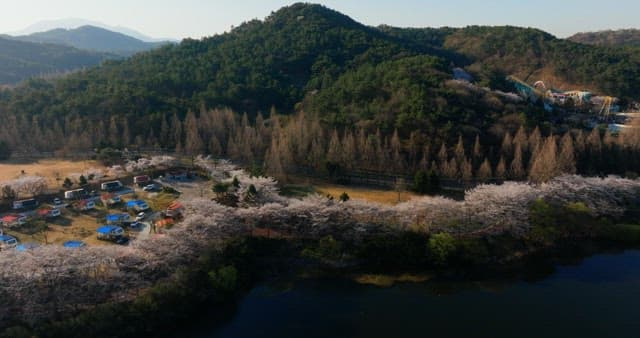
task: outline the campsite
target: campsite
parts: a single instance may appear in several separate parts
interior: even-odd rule
[[[43,245],[64,245],[70,241],[80,241],[85,246],[103,246],[125,244],[139,236],[146,237],[176,223],[174,219],[182,215],[183,207],[177,200],[180,195],[176,190],[167,186],[171,180],[161,184],[149,175],[150,171],[131,167],[128,171],[120,166],[103,167],[92,161],[88,161],[44,160],[25,165],[17,164],[4,164],[0,173],[11,179],[0,182],[3,188],[3,197],[0,209],[0,234],[14,238],[23,250],[33,249]],[[64,178],[76,183],[60,187],[59,173],[42,170],[55,163],[64,163],[69,170]],[[30,176],[29,173],[36,170],[49,173],[47,176]],[[171,169],[171,173],[185,172],[171,166],[159,167],[166,170]],[[105,232],[111,226],[119,229],[116,234]],[[144,189],[152,183],[156,189]],[[9,246],[4,245],[0,250],[8,250]],[[10,187],[13,195],[4,191],[10,189],[5,187]],[[10,174],[24,172],[16,177]],[[80,173],[74,173],[70,171],[79,169]],[[184,182],[186,177],[177,178]],[[156,178],[163,176],[156,173]]]

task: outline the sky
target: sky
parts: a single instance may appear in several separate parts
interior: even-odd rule
[[[438,27],[445,26],[460,27],[470,25],[510,25],[540,28],[559,37],[566,37],[577,32],[626,28],[639,28],[640,1],[634,0],[483,0],[380,0],[376,1],[354,0],[319,0],[315,2],[339,11],[365,24],[375,26],[381,24],[404,27]],[[0,0],[0,4],[5,4],[0,12],[0,32],[4,33],[18,31],[39,21],[56,19],[79,18],[97,21],[113,26],[122,26],[136,30],[152,37],[181,39],[187,37],[198,38],[228,31],[230,27],[255,18],[262,19],[281,7],[295,2],[276,0],[54,0]]]

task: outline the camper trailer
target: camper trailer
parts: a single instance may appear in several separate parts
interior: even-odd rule
[[[13,208],[14,210],[21,209],[30,209],[34,208],[38,206],[38,202],[34,199],[27,199],[25,200],[14,201],[13,204]]]
[[[64,196],[65,199],[71,200],[75,199],[79,199],[85,196],[86,195],[86,191],[83,189],[77,189],[73,190],[65,191]]]
[[[123,187],[122,183],[121,182],[116,180],[116,181],[105,182],[101,184],[101,190],[106,191],[113,191],[118,190]]]
[[[147,175],[141,175],[139,176],[135,176],[134,179],[134,184],[139,185],[137,186],[142,187],[148,185],[151,181],[150,177]]]

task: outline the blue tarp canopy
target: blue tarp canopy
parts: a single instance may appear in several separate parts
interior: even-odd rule
[[[6,242],[11,240],[15,240],[15,237],[8,235],[0,235],[0,241],[2,242]]]
[[[16,247],[17,250],[23,252],[39,247],[39,245],[35,243],[24,243],[26,244],[21,244]]]
[[[86,246],[86,245],[84,242],[76,240],[69,240],[71,241],[64,242],[63,245],[64,247],[69,248],[80,248]]]
[[[127,220],[129,217],[129,215],[127,214],[110,214],[106,216],[107,223],[108,222],[118,222]]]
[[[100,234],[106,234],[104,235],[113,234],[119,234],[123,232],[123,230],[121,227],[117,226],[110,225],[106,225],[97,229],[97,232]]]
[[[127,204],[128,207],[133,207],[139,205],[146,203],[145,202],[141,200],[130,200],[132,201],[128,201]]]

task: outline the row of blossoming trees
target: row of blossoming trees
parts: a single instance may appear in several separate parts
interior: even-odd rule
[[[3,324],[16,320],[33,322],[87,309],[100,302],[129,300],[142,290],[194,261],[202,251],[212,246],[223,247],[225,239],[250,235],[255,228],[268,228],[295,238],[321,238],[328,235],[355,243],[366,241],[371,236],[397,233],[401,231],[416,231],[426,235],[443,232],[458,236],[488,236],[508,233],[514,236],[525,236],[529,230],[529,205],[541,197],[551,203],[583,202],[594,216],[620,217],[630,205],[637,205],[640,188],[640,181],[610,177],[602,179],[573,176],[563,176],[537,186],[524,183],[506,183],[500,186],[483,185],[467,192],[462,202],[440,197],[422,197],[394,206],[382,205],[361,201],[338,202],[315,195],[300,199],[282,197],[278,193],[276,180],[263,177],[252,177],[229,162],[198,158],[197,164],[208,171],[213,179],[224,182],[237,181],[237,192],[240,202],[237,208],[226,207],[207,199],[186,197],[183,202],[188,210],[186,218],[180,225],[162,235],[135,241],[127,247],[88,247],[81,250],[72,250],[56,246],[47,246],[24,252],[8,250],[0,253],[0,320]]]

